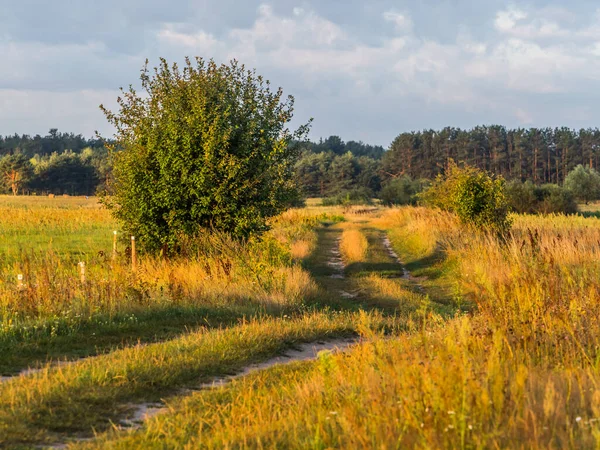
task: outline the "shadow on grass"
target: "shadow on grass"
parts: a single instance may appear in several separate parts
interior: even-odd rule
[[[599,218],[600,220],[600,211],[581,211],[576,214],[585,218]]]
[[[360,262],[362,263],[355,263],[351,264],[346,267],[346,275],[353,277],[357,277],[368,276],[374,274],[387,278],[398,278],[402,277],[403,273],[402,267],[398,263],[392,262],[388,263],[380,262],[373,263],[365,262],[367,263]]]
[[[141,343],[149,343],[162,341],[174,338],[184,333],[201,328],[216,328],[234,325],[245,319],[263,316],[274,316],[284,314],[282,310],[269,310],[255,306],[235,306],[230,307],[178,306],[156,307],[141,311],[119,314],[114,316],[100,315],[89,319],[76,321],[64,319],[37,321],[15,329],[11,334],[7,333],[0,337],[0,375],[13,375],[26,368],[35,367],[47,362],[58,360],[73,360],[109,352],[116,348]]]
[[[427,273],[426,274],[429,279],[436,279],[442,276],[443,272],[438,266],[446,259],[443,250],[438,249],[429,255],[406,263],[405,266],[408,271],[416,276]]]

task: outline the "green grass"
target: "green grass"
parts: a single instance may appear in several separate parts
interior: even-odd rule
[[[102,246],[110,245],[114,225],[103,210],[79,200],[61,199],[63,206],[38,206],[48,199],[35,199],[26,205],[5,207],[22,212],[14,221],[0,221],[0,230],[12,228],[9,246],[13,255],[23,255],[22,245],[28,245],[32,289],[19,293],[5,283],[0,289],[0,311],[5,311],[0,332],[0,373],[9,373],[50,360],[86,358],[63,366],[47,365],[37,372],[0,385],[0,447],[57,443],[69,437],[91,436],[93,430],[104,432],[130,412],[130,403],[166,399],[176,405],[189,400],[179,399],[182,388],[197,386],[214,377],[234,373],[251,363],[263,361],[298,343],[362,333],[372,337],[375,330],[397,331],[407,329],[428,320],[432,311],[452,315],[457,309],[435,290],[445,293],[445,259],[416,259],[415,274],[429,274],[422,293],[414,281],[401,278],[402,268],[388,253],[382,243],[386,230],[370,220],[353,223],[367,237],[368,247],[364,259],[345,268],[346,279],[331,278],[338,271],[327,264],[344,228],[337,209],[296,210],[275,220],[273,232],[258,247],[236,247],[225,255],[211,250],[211,255],[166,262],[148,260],[133,278],[125,264],[97,261],[93,257]],[[68,264],[80,258],[90,258],[88,283],[82,287]],[[172,434],[174,447],[199,440],[198,429],[186,428]],[[274,376],[266,375],[275,389],[285,389],[287,369],[276,369]],[[307,255],[295,261],[288,257],[291,243],[302,241],[297,253]],[[49,236],[57,247],[53,257],[45,257],[52,246],[43,243]],[[18,269],[14,262],[3,267],[5,275]],[[43,238],[33,238],[36,220]],[[58,261],[60,277],[56,277],[57,267],[43,261]],[[319,441],[300,441],[320,448]],[[341,292],[356,293],[354,298],[345,298]],[[214,439],[215,448],[228,441]],[[261,420],[262,426],[272,426],[270,420]],[[137,447],[159,442],[143,441]],[[289,368],[291,375],[297,369],[308,365]],[[230,261],[226,274],[222,263]],[[229,409],[228,403],[213,407]],[[286,440],[272,443],[291,445]],[[67,242],[69,236],[80,238]],[[276,386],[278,376],[283,383]]]
[[[120,257],[115,260],[97,255],[100,250],[109,256],[115,223],[94,198],[0,197],[0,233],[3,239],[0,262],[0,361],[0,374],[9,374],[55,359],[73,359],[108,352],[116,347],[139,342],[152,342],[172,338],[199,326],[228,326],[245,317],[278,316],[304,310],[311,290],[310,278],[301,272],[287,256],[290,241],[308,238],[319,221],[313,213],[292,212],[276,219],[273,232],[263,242],[250,245],[229,242],[222,236],[209,236],[206,240],[207,252],[189,257],[163,261],[139,255],[138,272],[133,276],[126,258]],[[76,261],[87,261],[87,281],[81,284]],[[24,288],[18,289],[16,276],[21,273],[25,275]]]
[[[390,257],[383,244],[384,233],[380,230],[371,227],[367,224],[362,230],[365,234],[369,244],[367,254],[365,261],[349,265],[346,269],[346,273],[351,277],[356,277],[367,276],[376,273],[384,277],[398,277],[402,276],[402,267]]]
[[[522,350],[509,351],[510,345],[500,337],[482,336],[470,325],[468,318],[458,318],[446,323],[433,325],[390,339],[378,339],[363,344],[344,354],[321,353],[317,361],[277,367],[239,379],[224,387],[200,392],[168,402],[168,412],[147,420],[142,429],[135,431],[112,430],[93,441],[75,446],[82,449],[245,448],[327,449],[436,448],[597,448],[599,427],[597,420],[598,405],[587,401],[580,389],[594,390],[591,375],[580,369],[562,373],[531,362]],[[535,366],[530,374],[524,373],[525,363]]]
[[[456,261],[448,259],[444,251],[437,245],[431,246],[427,243],[419,241],[420,236],[409,236],[398,227],[387,231],[393,248],[403,262],[406,268],[414,279],[435,302],[451,309],[456,307],[468,311],[473,309],[473,305],[466,299],[458,283],[457,269],[458,270]]]
[[[215,328],[234,325],[243,320],[273,315],[265,309],[250,306],[246,307],[213,308],[203,307],[174,307],[169,307],[149,309],[129,314],[121,314],[111,317],[101,315],[87,320],[77,320],[62,318],[40,320],[4,333],[0,342],[0,375],[5,376],[15,374],[24,369],[54,361],[73,360],[109,352],[119,347],[170,339],[200,327]],[[274,315],[284,315],[280,310]]]
[[[69,197],[64,198],[0,196],[0,234],[3,238],[0,263],[0,270],[18,264],[23,253],[53,251],[73,261],[77,261],[85,255],[96,255],[100,250],[108,254],[112,251],[113,231],[119,228],[106,209],[101,208],[96,198]]]
[[[60,367],[48,367],[38,372],[0,384],[0,446],[57,442],[60,433],[91,433],[91,429],[104,430],[128,412],[127,402],[157,400],[171,394],[184,387],[194,387],[215,377],[234,373],[251,363],[267,359],[300,342],[309,342],[330,337],[351,335],[368,326],[380,328],[386,323],[376,315],[370,318],[345,314],[314,314],[292,319],[264,319],[221,330],[200,330],[167,342],[127,348]]]

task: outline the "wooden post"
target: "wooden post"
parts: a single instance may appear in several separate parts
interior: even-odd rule
[[[113,231],[113,244],[112,259],[115,260],[117,255],[117,230]]]
[[[85,270],[85,262],[79,262],[80,271],[80,275],[81,283],[84,284],[85,284],[86,279]]]
[[[20,290],[21,289],[24,287],[23,280],[23,276],[22,274],[18,274],[17,277],[17,286]]]
[[[132,271],[135,272],[137,267],[136,247],[135,244],[135,236],[131,236],[131,255]]]

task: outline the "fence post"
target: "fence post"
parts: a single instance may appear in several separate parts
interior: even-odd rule
[[[135,272],[137,267],[137,259],[135,241],[135,236],[131,236],[131,255],[132,271]]]
[[[84,284],[85,284],[86,279],[85,270],[85,262],[79,262],[80,271],[80,275],[81,283]]]
[[[117,255],[117,230],[113,231],[113,244],[112,259],[115,260]]]

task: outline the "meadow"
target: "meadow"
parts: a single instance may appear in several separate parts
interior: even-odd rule
[[[270,231],[262,238],[241,244],[214,232],[184,243],[185,255],[167,260],[140,255],[136,271],[132,271],[127,237],[122,236],[115,259],[112,254],[112,231],[119,228],[94,198],[0,198],[0,203],[0,319],[0,375],[0,447],[67,445],[71,448],[593,448],[600,446],[600,219],[580,216],[515,216],[512,234],[503,240],[463,226],[449,213],[420,207],[387,208],[323,207],[316,202],[273,218]],[[276,365],[210,388],[203,384],[285,353],[303,343],[325,342],[341,338],[353,338],[356,344],[341,352],[322,351],[315,360]],[[161,412],[129,422],[136,405],[159,403]],[[77,263],[86,262],[86,278],[82,281]],[[23,274],[23,286],[19,286],[17,274]]]

